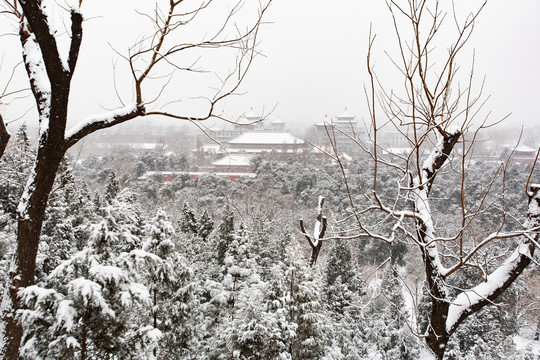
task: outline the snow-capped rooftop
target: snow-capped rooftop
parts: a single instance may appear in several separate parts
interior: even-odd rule
[[[345,110],[341,115],[337,116],[337,120],[342,120],[340,121],[347,120],[352,120],[356,117],[349,112],[348,111],[346,107]]]
[[[246,145],[250,144],[269,145],[296,144],[302,144],[305,142],[289,133],[284,131],[280,132],[266,131],[249,131],[229,141],[229,144],[238,145]]]
[[[536,152],[537,149],[535,149],[526,145],[522,144],[518,145],[515,150],[517,152]]]
[[[282,121],[278,116],[276,119],[271,121],[271,124],[283,124],[286,122]]]
[[[222,158],[212,163],[212,165],[217,166],[227,166],[231,167],[238,166],[249,166],[250,164],[251,157],[250,156],[240,155],[230,155]]]
[[[201,150],[208,153],[217,153],[221,151],[222,151],[223,147],[222,145],[213,143],[211,144],[203,144],[200,148],[196,148],[191,151],[196,152],[200,150]]]
[[[327,116],[326,115],[323,121],[316,124],[315,126],[320,127],[328,126],[331,127],[335,126],[338,127],[342,127],[345,125],[350,127],[351,125],[354,126],[357,124],[356,116],[355,116],[350,113],[349,113],[346,108],[345,110],[341,115],[337,116],[333,119],[331,119]]]
[[[261,119],[261,116],[254,112],[252,108],[249,112],[244,115],[244,118],[250,121],[256,121]]]

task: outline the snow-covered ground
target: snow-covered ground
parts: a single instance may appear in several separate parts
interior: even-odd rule
[[[529,339],[519,335],[515,335],[513,339],[517,349],[521,351],[528,352],[535,355],[540,355],[540,341],[536,340]]]

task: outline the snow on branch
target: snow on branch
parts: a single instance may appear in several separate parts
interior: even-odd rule
[[[25,31],[29,24],[23,24],[23,28],[21,30],[21,35],[23,58],[25,66],[30,82],[31,88],[38,106],[39,116],[40,134],[47,131],[50,112],[51,100],[51,85],[43,59],[39,44],[38,43],[35,34]]]
[[[83,31],[82,29],[83,17],[80,11],[79,1],[72,1],[71,7],[71,41],[67,63],[68,64],[64,64],[65,69],[71,77],[73,75],[78,58],[79,54],[80,47],[82,42],[82,35]]]
[[[446,330],[450,335],[466,317],[480,309],[489,302],[494,300],[511,285],[514,280],[518,277],[531,260],[537,243],[538,233],[538,227],[540,224],[540,187],[532,185],[526,224],[525,225],[528,230],[534,230],[534,236],[524,236],[523,239],[507,260],[488,276],[486,281],[474,287],[459,294],[450,305],[446,322]]]
[[[63,82],[68,79],[62,59],[59,53],[56,39],[51,30],[47,14],[43,6],[41,1],[18,1],[23,9],[24,21],[29,23],[21,28],[21,39],[24,43],[24,39],[30,33],[35,36],[41,50],[42,59],[46,66],[46,70],[49,77],[61,80]]]
[[[132,119],[145,114],[143,105],[131,104],[130,105],[104,113],[90,116],[77,124],[66,132],[65,137],[66,147],[68,148],[72,146],[81,139],[89,134],[101,129],[107,128]]]
[[[437,142],[429,156],[424,161],[422,165],[422,174],[420,174],[421,178],[418,185],[426,184],[429,192],[437,172],[445,163],[457,142],[462,135],[459,130],[455,130],[451,133],[440,134],[436,131],[435,133],[437,137]]]

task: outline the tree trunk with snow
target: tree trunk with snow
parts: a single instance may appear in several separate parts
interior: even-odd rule
[[[447,299],[447,289],[445,283],[445,277],[439,273],[440,261],[436,244],[432,242],[435,232],[434,225],[429,206],[429,194],[438,172],[446,162],[455,145],[461,136],[460,131],[453,134],[443,132],[439,135],[439,139],[429,158],[425,161],[421,173],[423,179],[415,178],[411,184],[411,188],[416,188],[412,200],[414,211],[420,214],[420,218],[416,218],[417,236],[419,242],[424,264],[426,276],[431,295],[432,305],[431,319],[426,340],[429,347],[441,360],[449,337],[446,331],[446,316],[449,306]]]

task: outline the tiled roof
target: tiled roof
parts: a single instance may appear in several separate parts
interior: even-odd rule
[[[287,132],[258,131],[249,131],[229,141],[229,144],[238,145],[256,144],[267,145],[297,144],[302,144],[305,142],[298,138]]]
[[[213,162],[212,165],[217,166],[249,166],[250,164],[251,157],[247,156],[239,155],[230,155],[222,158],[218,160]]]

